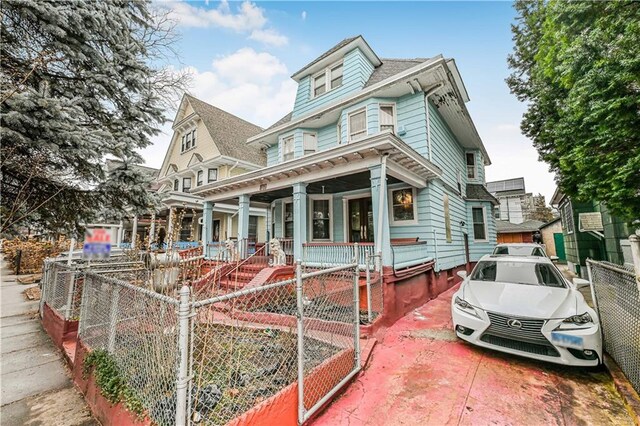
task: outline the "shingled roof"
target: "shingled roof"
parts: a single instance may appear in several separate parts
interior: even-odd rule
[[[185,95],[194,111],[200,118],[207,129],[211,137],[222,155],[245,161],[262,166],[266,166],[266,155],[259,147],[247,145],[246,142],[248,138],[254,136],[262,131],[262,128],[225,111],[189,95]]]
[[[382,64],[375,69],[369,78],[364,87],[368,87],[380,82],[388,78],[405,71],[413,67],[429,60],[429,58],[399,59],[385,58],[387,59],[381,59]]]
[[[309,63],[293,74],[293,76],[301,72],[319,62],[332,54],[337,51],[344,46],[350,43],[360,37],[362,36],[357,34],[357,36],[346,38],[337,44]]]
[[[488,191],[484,185],[480,184],[466,184],[466,199],[474,201],[489,201],[494,205],[498,205],[499,201],[492,195]]]

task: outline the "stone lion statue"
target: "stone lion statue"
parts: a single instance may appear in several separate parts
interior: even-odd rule
[[[286,265],[286,255],[284,251],[281,247],[279,240],[274,238],[269,241],[269,252],[274,258],[269,262],[270,266],[282,266]]]
[[[240,256],[236,246],[236,242],[230,239],[227,239],[224,244],[225,244],[225,249],[229,256],[229,261],[231,262],[235,262],[239,261]]]

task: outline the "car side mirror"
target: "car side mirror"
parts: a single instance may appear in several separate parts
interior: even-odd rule
[[[465,271],[459,271],[458,270],[457,275],[464,280],[467,276],[467,272]]]
[[[549,256],[549,259],[554,262],[555,262],[559,260],[559,257],[557,256]]]
[[[587,280],[580,278],[573,278],[573,280],[572,281],[576,288],[579,289],[585,287],[590,286],[590,282]]]

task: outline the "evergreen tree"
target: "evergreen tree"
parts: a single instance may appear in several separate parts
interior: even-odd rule
[[[4,0],[1,7],[1,107],[2,143],[0,160],[2,180],[1,232],[6,233],[24,225],[39,226],[52,231],[79,229],[81,223],[95,220],[98,213],[107,210],[116,216],[124,215],[125,208],[142,213],[156,202],[147,191],[148,178],[134,165],[144,162],[136,150],[148,146],[164,120],[164,111],[185,82],[184,76],[171,73],[159,64],[172,53],[173,31],[166,18],[155,13],[148,2],[120,0],[58,0],[54,1]],[[106,158],[118,159],[123,165],[108,172],[105,167]]]
[[[599,2],[531,1],[519,0],[514,4],[518,13],[517,22],[512,28],[515,46],[507,61],[513,71],[507,81],[512,93],[529,105],[521,124],[522,132],[531,138],[541,157],[556,174],[559,185],[564,193],[575,199],[605,202],[612,213],[630,221],[640,218],[640,2],[622,1]]]

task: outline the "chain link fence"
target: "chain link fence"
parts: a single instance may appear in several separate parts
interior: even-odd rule
[[[172,297],[98,271],[76,271],[83,280],[79,332],[80,341],[91,351],[103,350],[113,361],[126,386],[126,404],[137,407],[157,425],[182,424],[222,425],[239,418],[280,392],[289,392],[293,398],[297,381],[299,422],[304,422],[360,369],[359,320],[360,272],[357,263],[327,269],[307,271],[298,263],[294,277],[201,300],[195,300],[191,289],[185,286]],[[52,270],[63,269],[59,266],[48,267]]]
[[[586,261],[594,299],[603,331],[604,345],[605,349],[613,358],[623,371],[636,390],[640,393],[640,293],[635,274],[632,267],[613,264],[608,262]]]

